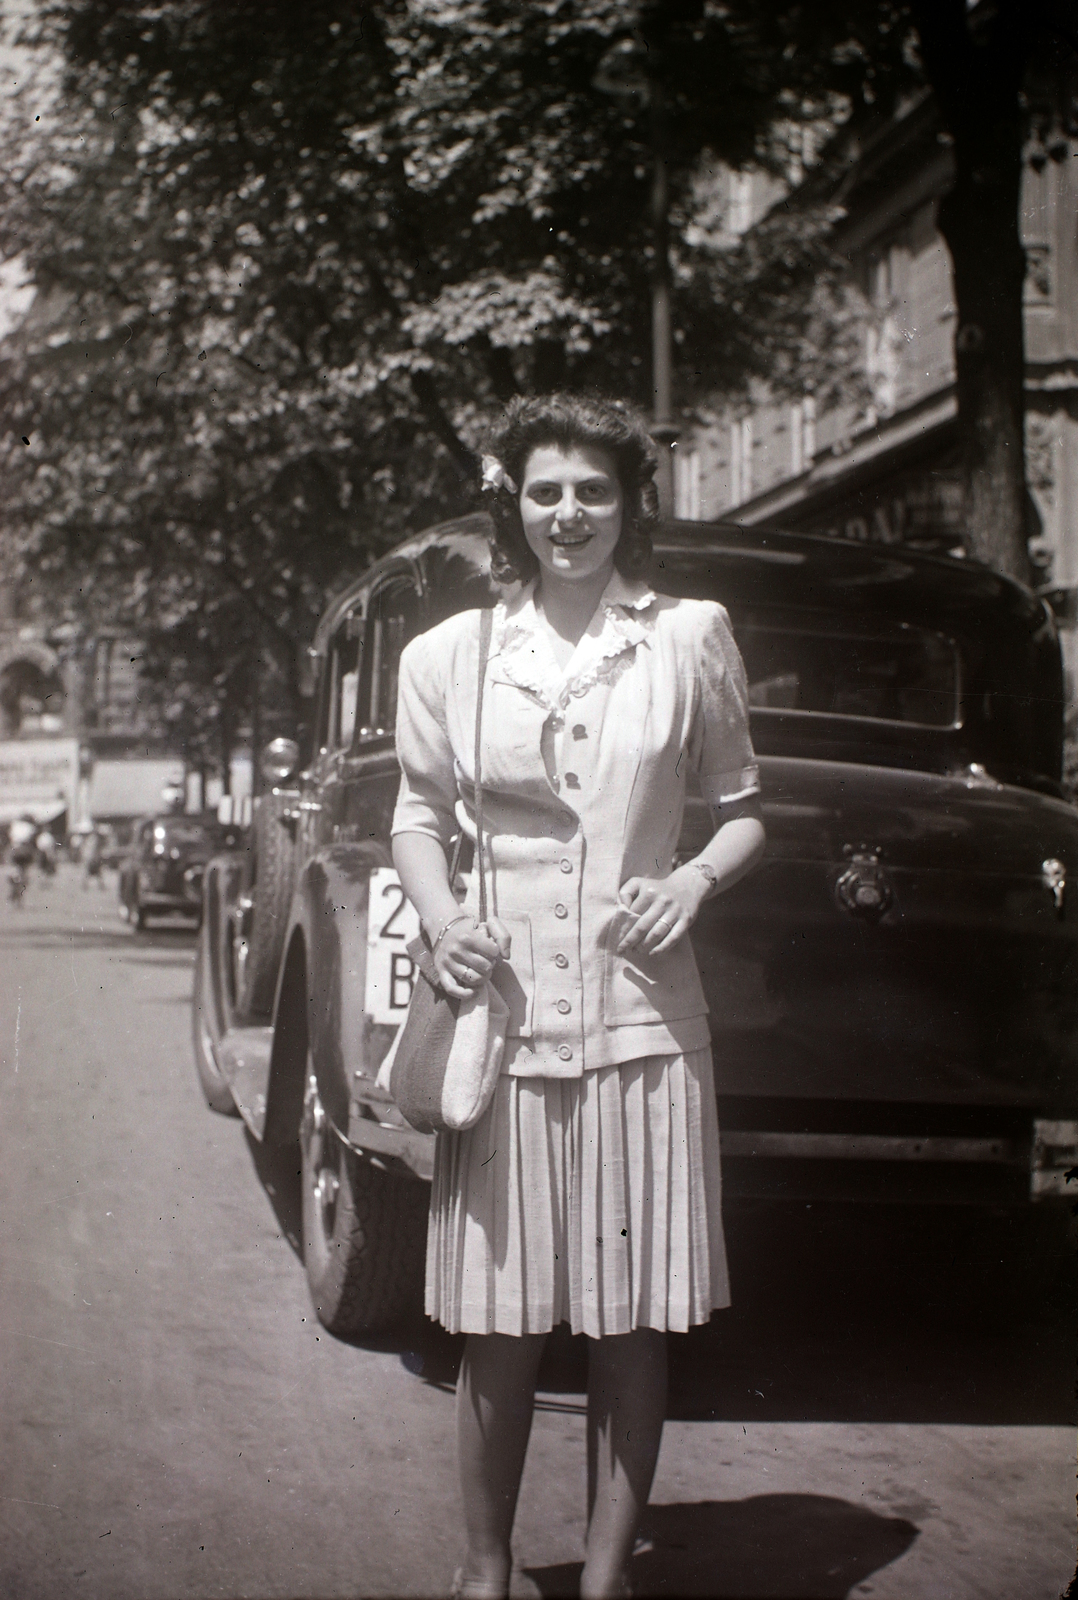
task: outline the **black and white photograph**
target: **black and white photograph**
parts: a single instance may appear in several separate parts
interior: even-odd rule
[[[0,0],[0,1600],[1066,1600],[1078,1590],[1078,15],[1053,0]]]

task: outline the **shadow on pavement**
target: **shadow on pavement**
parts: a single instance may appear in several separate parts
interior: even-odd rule
[[[727,1224],[735,1306],[714,1314],[708,1325],[669,1338],[670,1418],[689,1421],[794,1422],[882,1422],[1070,1426],[1074,1416],[1075,1306],[1073,1259],[1064,1218],[1043,1211],[1020,1219],[932,1210],[918,1216],[905,1212],[818,1208],[824,1215],[807,1228],[777,1206],[746,1219],[733,1208]],[[587,1341],[562,1326],[549,1338],[540,1373],[539,1409],[580,1413],[587,1380]],[[409,1371],[441,1388],[453,1384],[463,1341],[426,1322],[378,1348],[396,1348]]]
[[[301,1263],[303,1259],[299,1145],[272,1147],[259,1142],[245,1125],[244,1135],[257,1176],[270,1202],[282,1234]]]
[[[853,1212],[837,1207],[807,1230],[777,1207],[747,1219],[733,1211],[728,1224],[735,1306],[714,1314],[708,1325],[669,1338],[670,1418],[688,1421],[793,1422],[882,1422],[1070,1426],[1074,1415],[1075,1325],[1073,1254],[1068,1247],[1065,1219],[1042,1212],[1019,1219],[934,1211],[918,1216],[885,1210]],[[580,1414],[587,1381],[587,1340],[561,1327],[548,1339],[539,1378],[538,1409]],[[397,1350],[407,1370],[444,1389],[454,1383],[464,1341],[425,1321],[369,1347]]]
[[[670,1415],[694,1420],[919,1421],[1004,1425],[1067,1425],[1072,1421],[1076,1314],[1074,1253],[1068,1217],[1061,1211],[1038,1209],[995,1215],[974,1209],[804,1206],[797,1208],[731,1208],[727,1223],[734,1305],[705,1326],[670,1341]]]
[[[905,1553],[919,1533],[915,1525],[903,1519],[886,1517],[842,1499],[808,1494],[775,1494],[734,1501],[712,1501],[649,1506],[632,1566],[632,1589],[635,1596],[710,1596],[720,1600],[843,1600],[854,1587]],[[574,1596],[579,1592],[580,1563],[565,1563],[557,1566],[524,1569],[544,1597]]]
[[[702,1327],[669,1338],[671,1419],[700,1421],[879,1422],[1068,1426],[1072,1424],[1078,1302],[1069,1225],[1063,1212],[1040,1209],[1005,1215],[941,1208],[731,1205],[725,1218],[734,1304]],[[394,1352],[417,1379],[444,1389],[454,1384],[464,1340],[419,1317],[391,1334],[353,1341],[365,1348]],[[540,1373],[538,1407],[543,1410],[580,1414],[587,1380],[587,1340],[561,1327],[548,1339]],[[285,1239],[302,1262],[298,1149],[267,1150],[247,1134],[252,1161]]]

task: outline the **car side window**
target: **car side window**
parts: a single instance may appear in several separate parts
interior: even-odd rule
[[[416,577],[411,571],[394,573],[382,582],[369,598],[366,610],[364,634],[356,692],[353,746],[391,734],[394,729],[400,656],[405,644],[422,629],[422,601]]]
[[[327,685],[321,746],[330,751],[350,748],[355,728],[360,661],[364,634],[364,620],[358,607],[342,621],[330,642],[326,662]]]

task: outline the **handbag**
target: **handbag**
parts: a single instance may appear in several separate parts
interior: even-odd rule
[[[474,1125],[483,1116],[493,1096],[502,1061],[509,1007],[488,979],[465,999],[448,995],[440,986],[429,942],[423,934],[406,947],[416,969],[409,1009],[388,1065],[388,1087],[404,1119],[419,1132],[461,1131]],[[475,732],[475,778],[476,862],[479,874],[479,923],[487,921],[487,901],[483,835],[483,788],[481,772],[481,725],[485,675],[492,629],[492,612],[481,612]],[[455,882],[461,842],[458,837],[449,882]]]

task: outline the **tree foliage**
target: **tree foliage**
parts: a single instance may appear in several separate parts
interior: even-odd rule
[[[784,165],[790,128],[889,104],[916,73],[901,6],[715,3],[711,0],[372,0],[360,7],[330,0],[46,0],[29,30],[58,74],[8,133],[0,178],[1,215],[39,291],[31,315],[7,345],[1,375],[9,546],[24,579],[159,637],[163,656],[192,637],[223,658],[191,694],[249,702],[254,659],[273,658],[283,681],[329,589],[410,528],[462,510],[471,495],[473,453],[491,405],[515,392],[567,384],[648,401],[650,235],[647,206],[658,96],[670,169],[681,398],[767,376],[779,386],[828,388],[849,377],[848,317],[825,208],[781,214],[739,247],[708,221],[718,163]]]

